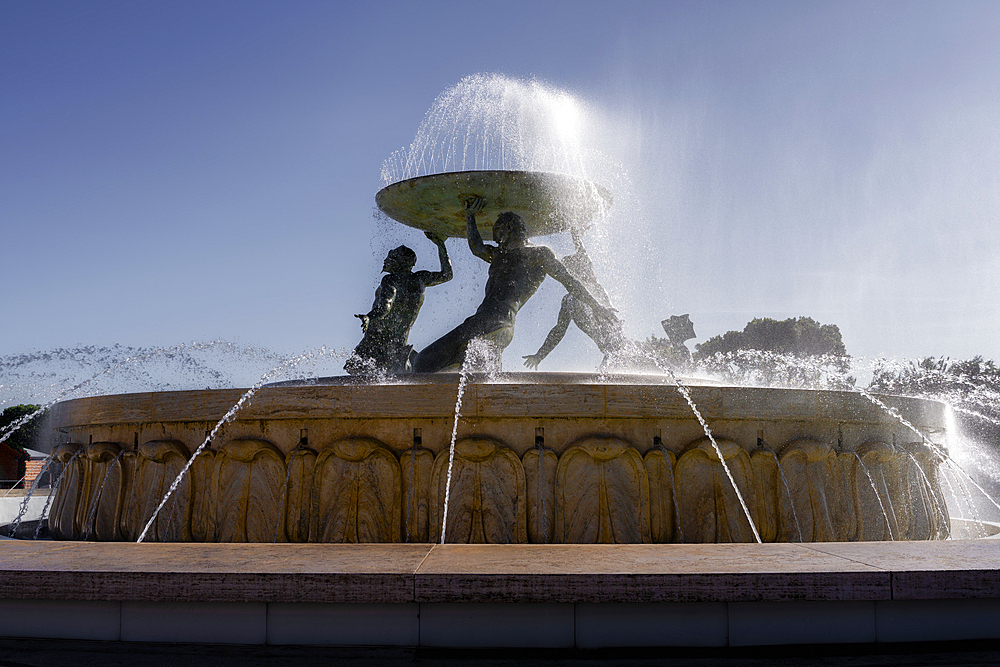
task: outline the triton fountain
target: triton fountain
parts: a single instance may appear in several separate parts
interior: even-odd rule
[[[460,373],[407,373],[374,382],[362,375],[263,384],[246,389],[152,392],[75,398],[52,405],[49,423],[63,438],[51,454],[64,468],[48,516],[48,532],[69,549],[58,554],[30,541],[0,582],[0,617],[7,621],[2,600],[80,603],[65,613],[80,624],[112,602],[119,616],[89,638],[240,642],[492,646],[708,645],[929,639],[906,624],[905,615],[931,618],[940,598],[975,597],[994,604],[996,595],[958,595],[977,553],[998,561],[988,541],[947,540],[958,524],[949,517],[940,467],[948,446],[948,407],[936,401],[846,391],[743,387],[663,373],[600,373],[476,372],[465,366]],[[515,164],[493,164],[423,130],[409,153],[388,160],[376,205],[390,218],[442,237],[466,237],[469,200],[482,202],[478,226],[485,232],[501,213],[518,213],[531,236],[586,230],[611,210],[614,191],[585,171],[579,150],[543,151],[524,141],[552,112],[518,129],[517,151],[501,141],[511,126],[499,122],[501,140],[476,142]],[[497,113],[514,93],[542,99],[536,106],[567,117],[567,96],[498,77],[474,77],[441,97],[451,105],[471,86],[477,109]],[[965,564],[929,586],[890,557],[917,544],[936,559],[957,543]],[[238,622],[199,623],[185,604],[217,619],[234,609],[264,621],[262,633]],[[980,607],[957,605],[952,615],[963,628]]]
[[[663,376],[514,373],[469,376],[459,420],[454,421],[458,374],[397,375],[385,384],[344,377],[262,387],[217,437],[205,438],[245,390],[152,393],[75,399],[53,406],[51,421],[67,438],[52,454],[66,469],[49,514],[48,529],[55,539],[257,542],[437,542],[550,544],[786,541],[805,542],[947,538],[951,527],[936,465],[946,448],[945,406],[931,401],[885,397],[886,408],[855,392],[731,387]],[[511,209],[524,217],[533,236],[587,224],[612,205],[609,191],[584,179],[546,173],[479,170],[418,177],[386,186],[375,199],[388,216],[443,237],[464,235],[462,200],[473,195],[487,202],[483,221]],[[160,502],[184,467],[187,472],[168,501]]]

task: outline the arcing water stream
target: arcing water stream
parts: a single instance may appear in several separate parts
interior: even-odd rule
[[[222,340],[186,343],[161,348],[99,347],[92,346],[10,355],[0,358],[0,370],[3,374],[0,386],[0,401],[8,403],[43,403],[42,407],[0,430],[0,444],[36,418],[42,416],[54,404],[64,399],[86,395],[174,389],[239,386],[247,371],[262,363],[268,363],[279,355],[265,349],[245,346]],[[28,511],[29,503],[43,474],[53,463],[50,456],[25,495],[12,526],[15,531]],[[42,512],[43,518],[55,492],[53,488]]]
[[[685,400],[694,414],[713,447],[739,502],[757,542],[762,543],[760,535],[750,513],[749,509],[726,461],[722,451],[715,439],[708,425],[692,399],[689,392],[670,367],[661,366],[661,368],[676,386],[677,390]]]
[[[348,354],[342,351],[332,351],[324,346],[317,350],[301,354],[288,360],[264,374],[217,423],[202,443],[195,451],[175,479],[148,521],[137,539],[137,543],[141,543],[155,522],[158,515],[171,496],[175,492],[192,465],[197,458],[211,442],[221,428],[233,419],[246,402],[265,384],[272,380],[275,375],[295,367],[305,361],[332,354],[338,359],[345,359]]]
[[[446,533],[452,477],[458,426],[461,415],[462,401],[468,378],[471,355],[467,355],[460,372],[460,377],[457,392],[453,425],[450,439],[445,494],[442,513],[441,536],[440,544],[446,544]]]

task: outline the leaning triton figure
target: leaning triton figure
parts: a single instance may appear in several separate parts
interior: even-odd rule
[[[575,323],[580,330],[592,339],[604,356],[600,370],[606,370],[611,356],[619,354],[629,347],[637,347],[636,343],[627,339],[623,334],[621,322],[595,316],[591,308],[571,293],[567,293],[563,298],[558,316],[556,325],[551,329],[539,350],[535,354],[524,357],[524,366],[534,370],[561,341],[568,329],[570,323]],[[574,227],[571,231],[575,252],[562,258],[561,262],[571,274],[583,284],[591,294],[607,307],[611,306],[610,298],[598,281],[594,272],[592,263],[580,237],[580,232]]]
[[[500,355],[512,340],[516,313],[537,290],[547,276],[551,276],[565,286],[569,293],[588,305],[598,317],[612,321],[617,320],[613,310],[601,304],[556,258],[551,248],[529,244],[523,219],[511,212],[501,213],[493,227],[493,239],[497,245],[483,243],[474,215],[486,205],[480,197],[468,199],[465,205],[468,243],[473,254],[490,263],[484,298],[476,313],[419,353],[413,365],[414,372],[433,372],[461,366],[470,343],[475,339],[485,339],[496,351],[496,367]]]
[[[415,353],[407,342],[409,332],[416,319],[424,299],[425,288],[449,281],[453,275],[444,239],[430,232],[425,235],[438,247],[441,270],[437,272],[425,271],[411,272],[417,260],[414,251],[406,246],[399,246],[388,253],[382,269],[386,273],[377,289],[372,309],[365,315],[358,314],[364,335],[345,365],[345,370],[352,374],[397,373],[410,371]]]

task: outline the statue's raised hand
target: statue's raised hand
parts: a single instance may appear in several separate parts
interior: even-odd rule
[[[540,354],[534,354],[532,355],[528,355],[523,357],[524,361],[524,366],[528,368],[536,371],[543,358]]]
[[[436,245],[440,247],[444,245],[445,241],[441,236],[434,232],[430,231],[425,231],[425,236],[430,240]]]
[[[355,316],[361,320],[361,325],[363,333],[366,333],[369,325],[369,319],[368,315],[364,314],[355,314]]]
[[[475,197],[471,197],[465,200],[465,210],[467,214],[471,213],[474,214],[481,210],[485,207],[486,203],[483,198],[477,196]]]

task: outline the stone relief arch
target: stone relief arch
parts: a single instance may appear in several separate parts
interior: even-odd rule
[[[938,450],[921,441],[902,444],[901,449],[906,456],[904,484],[912,511],[911,529],[906,539],[913,540],[946,539],[951,531],[947,507],[940,481],[939,463],[941,456]]]
[[[676,457],[674,453],[662,447],[655,447],[648,452],[644,458],[644,463],[648,476],[649,484],[651,539],[652,543],[666,543],[684,540],[680,527],[674,472]]]
[[[61,540],[79,539],[79,527],[76,523],[77,507],[80,503],[84,463],[80,459],[83,451],[82,446],[72,443],[65,443],[55,447],[51,454],[54,460],[63,465],[63,471],[57,479],[54,495],[48,517],[49,530],[54,539]]]
[[[121,459],[124,451],[121,445],[111,442],[99,442],[88,445],[81,456],[84,461],[84,480],[81,494],[86,499],[79,504],[86,510],[79,523],[83,532],[80,538],[103,541],[113,541],[120,538],[119,521],[127,481]]]
[[[858,539],[866,541],[873,540],[896,540],[906,533],[909,527],[907,518],[895,509],[902,508],[905,496],[903,476],[904,454],[889,443],[882,441],[869,441],[858,447],[855,462],[855,505],[858,510],[859,527]]]
[[[526,479],[522,464],[515,452],[498,439],[482,436],[473,436],[460,439],[455,443],[455,455],[452,470],[446,533],[446,541],[450,543],[527,543]],[[432,489],[437,500],[431,507],[431,540],[438,543],[441,538],[441,527],[448,480],[449,449],[445,448],[435,458],[432,476]]]
[[[287,482],[283,490],[283,498],[285,521],[285,536],[289,542],[308,542],[311,518],[313,482],[315,466],[318,455],[316,451],[305,445],[300,444],[291,450],[285,457],[285,461]]]
[[[227,441],[215,454],[213,491],[216,523],[216,540],[220,542],[272,542],[284,539],[283,518],[281,510],[286,474],[284,458],[274,445],[262,439],[243,438]]]
[[[199,542],[212,542],[216,540],[217,522],[217,504],[215,478],[215,450],[205,447],[193,462],[187,474],[188,483],[191,487],[191,517],[190,526],[191,540]]]
[[[842,472],[836,452],[830,444],[811,439],[804,438],[792,441],[783,447],[780,459],[781,467],[789,492],[781,495],[779,504],[780,510],[781,528],[778,539],[785,542],[798,541],[812,542],[841,541],[846,540],[850,527],[837,521],[837,517],[842,517],[841,508],[849,506],[845,499],[845,486],[841,480]]]
[[[374,438],[356,437],[336,441],[330,446],[321,450],[316,459],[313,476],[312,507],[309,540],[315,542],[394,542],[399,540],[401,508],[401,473],[399,463],[393,453],[382,443]]]
[[[646,468],[639,452],[627,440],[609,436],[590,436],[576,442],[560,458],[556,474],[556,543],[647,543],[651,542],[649,500],[649,482]]]
[[[524,469],[526,485],[528,538],[531,543],[542,544],[554,543],[555,537],[555,496],[556,474],[559,458],[553,450],[537,444],[522,455],[522,464]]]
[[[755,541],[752,529],[719,456],[708,437],[703,437],[692,443],[677,461],[675,472],[682,527],[686,542],[706,543],[715,542],[748,542]],[[748,454],[738,443],[716,436],[715,441],[749,510],[753,503],[754,471]]]
[[[425,543],[430,541],[430,518],[432,501],[431,490],[434,455],[430,450],[419,446],[415,446],[402,452],[399,459],[402,476],[402,499],[400,540],[405,543]]]
[[[185,465],[190,454],[186,446],[177,440],[156,440],[140,444],[134,456],[128,457],[126,466],[129,479],[125,508],[121,515],[121,533],[131,541],[136,541],[172,484]],[[161,542],[190,541],[191,479],[186,476],[158,515],[146,536],[146,540]]]
[[[783,502],[787,503],[789,498],[789,490],[787,486],[787,480],[783,478],[777,455],[773,450],[767,447],[759,447],[750,452],[750,461],[753,474],[749,503],[753,518],[762,542],[771,542],[778,541],[781,522],[779,504]],[[796,525],[792,525],[791,530],[796,531]]]

